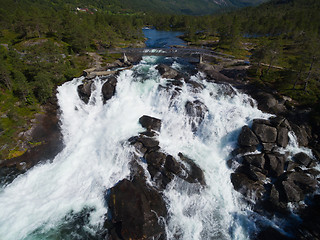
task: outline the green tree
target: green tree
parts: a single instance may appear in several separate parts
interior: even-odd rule
[[[39,72],[34,78],[34,93],[36,97],[39,101],[41,103],[45,103],[52,95],[54,84],[52,83],[50,74],[49,74],[45,72]]]

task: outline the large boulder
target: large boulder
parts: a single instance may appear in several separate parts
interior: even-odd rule
[[[84,83],[78,86],[77,91],[80,98],[84,103],[88,104],[91,94],[93,86],[94,86],[92,81],[85,81]]]
[[[248,147],[255,146],[259,144],[259,141],[257,137],[248,126],[244,126],[242,129],[240,134],[238,138],[238,142],[241,147]]]
[[[107,100],[111,99],[114,95],[116,90],[117,81],[116,77],[112,76],[103,84],[102,88],[103,102],[105,104]]]
[[[261,182],[265,181],[267,172],[266,171],[266,170],[259,168],[249,164],[244,164],[246,165],[242,165],[236,169],[236,172],[245,174],[248,178],[256,182],[256,181],[260,181]]]
[[[272,94],[264,92],[259,92],[253,94],[258,103],[258,108],[263,111],[266,112],[273,113],[277,114],[282,113],[286,111],[286,107],[282,104],[278,102],[278,101]]]
[[[301,152],[299,153],[294,155],[293,157],[294,161],[305,166],[306,167],[310,167],[312,165],[313,161],[306,153]]]
[[[287,128],[283,127],[279,127],[278,129],[277,142],[278,146],[285,148],[288,144],[289,140],[288,136],[288,132],[289,132]]]
[[[148,165],[148,167],[151,166],[159,171],[162,167],[165,162],[167,157],[166,154],[158,151],[154,151],[154,152],[147,153],[145,156],[146,161]],[[154,173],[153,175],[151,171],[151,176],[155,175]]]
[[[299,187],[303,192],[305,194],[311,193],[315,191],[317,187],[317,180],[311,177],[307,174],[303,172],[292,172],[287,174],[287,182],[293,183]]]
[[[282,201],[289,202],[298,202],[304,200],[305,196],[305,194],[311,193],[315,191],[317,187],[317,180],[314,179],[305,173],[301,172],[286,172],[283,177],[283,181],[279,183],[277,183],[279,189],[283,189],[279,191],[282,196]]]
[[[222,73],[218,71],[220,71],[220,69],[215,66],[214,66],[210,64],[202,63],[203,64],[199,64],[198,69],[199,67],[199,70],[205,73],[208,81],[213,80],[215,80],[213,81],[228,83],[232,81],[233,80]]]
[[[265,165],[265,161],[264,154],[253,154],[251,155],[247,155],[243,156],[243,160],[244,164],[250,164],[256,167],[263,169]]]
[[[266,167],[265,167],[268,172],[268,175],[272,177],[277,177],[281,175],[284,171],[285,163],[286,158],[284,157],[286,156],[276,153],[272,154],[267,154],[265,155],[266,161]]]
[[[293,130],[297,138],[297,140],[299,144],[299,146],[308,146],[309,142],[309,136],[307,132],[306,127],[302,125],[299,126],[295,124],[291,124]]]
[[[282,184],[283,189],[283,193],[285,198],[284,200],[287,202],[298,202],[304,200],[304,195],[302,191],[298,186],[291,182],[287,181],[283,181]]]
[[[150,186],[148,186],[143,178],[135,176],[132,181],[125,179],[121,181],[115,186],[108,191],[108,205],[110,213],[109,221],[112,226],[108,228],[112,239],[138,240],[139,239],[157,239],[165,237],[165,226],[161,223],[160,218],[167,216],[167,212],[166,205],[161,195],[157,190]]]
[[[164,64],[159,64],[156,68],[159,72],[163,78],[173,79],[177,77],[179,74],[179,72],[172,68]]]
[[[141,126],[145,128],[149,131],[153,130],[159,132],[161,128],[161,120],[156,118],[145,115],[144,114],[141,118],[140,116],[139,122],[141,125]]]
[[[189,182],[192,183],[199,183],[202,185],[206,185],[204,174],[201,168],[191,159],[187,157],[181,153],[178,154],[178,155],[182,161],[186,163],[190,166],[190,170],[187,170],[188,176],[185,178],[184,179]]]
[[[187,115],[191,117],[191,124],[192,130],[194,133],[197,129],[197,125],[201,124],[204,119],[205,115],[208,113],[208,109],[205,104],[198,100],[196,100],[192,102],[191,101],[187,101],[185,105],[185,108]]]
[[[260,199],[263,195],[265,192],[265,190],[262,183],[252,180],[245,174],[240,172],[236,172],[231,174],[231,181],[236,191],[240,192],[240,193],[246,197],[251,198],[255,198]]]
[[[253,132],[257,135],[260,141],[266,143],[271,143],[276,142],[277,138],[277,130],[276,128],[265,124],[261,124],[254,121],[253,124],[252,128]]]

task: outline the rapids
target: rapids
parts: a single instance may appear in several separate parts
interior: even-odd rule
[[[207,185],[200,193],[194,190],[192,185],[176,179],[168,185],[164,193],[169,211],[169,218],[166,225],[168,239],[184,239],[188,240],[207,239],[247,239],[251,229],[255,228],[250,219],[250,209],[240,201],[240,195],[234,190],[230,180],[231,171],[226,165],[230,152],[236,147],[238,135],[243,125],[251,124],[252,119],[270,117],[257,109],[251,98],[227,85],[208,83],[200,73],[193,74],[192,80],[204,85],[204,89],[197,91],[184,83],[178,95],[172,99],[172,90],[166,91],[158,86],[165,86],[168,80],[161,77],[155,68],[158,63],[170,60],[172,68],[189,70],[193,67],[184,65],[177,59],[169,59],[158,57],[144,57],[142,61],[131,69],[122,71],[118,77],[116,95],[103,106],[101,92],[103,79],[95,78],[95,88],[88,105],[84,104],[78,97],[77,88],[82,82],[83,78],[78,78],[59,86],[57,96],[61,111],[61,127],[64,138],[65,148],[52,161],[39,164],[0,190],[0,239],[5,240],[36,239],[99,239],[107,209],[105,198],[106,191],[122,179],[129,177],[129,159],[134,150],[126,140],[144,130],[137,120],[143,115],[149,115],[163,120],[159,137],[160,147],[170,154],[176,157],[179,151],[194,159],[204,172]],[[209,111],[195,133],[191,128],[190,120],[185,111],[185,102],[199,100],[205,104]]]

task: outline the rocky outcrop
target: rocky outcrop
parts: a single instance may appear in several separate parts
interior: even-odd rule
[[[134,147],[135,151],[131,164],[130,180],[124,179],[107,191],[107,203],[110,210],[104,227],[108,229],[109,239],[131,239],[135,240],[142,239],[165,239],[166,236],[164,224],[168,213],[162,192],[173,179],[179,178],[195,186],[199,190],[206,185],[204,174],[200,167],[191,159],[181,153],[178,154],[179,159],[165,153],[159,146],[159,142],[156,138],[161,128],[161,120],[150,116],[144,115],[139,120],[140,124],[146,129],[146,132],[141,133],[137,136],[132,137],[127,141]],[[142,168],[139,162],[141,160],[147,164],[146,170]],[[152,185],[148,184],[146,180],[147,175],[151,177]]]
[[[199,167],[193,160],[187,157],[181,153],[178,154],[180,160],[178,160],[172,156],[165,153],[160,149],[159,145],[159,141],[152,137],[148,137],[142,134],[138,135],[129,139],[130,144],[134,146],[137,152],[141,155],[143,155],[143,158],[146,162],[148,171],[152,179],[156,184],[159,189],[165,189],[168,184],[175,178],[173,177],[178,177],[190,183],[198,183],[203,186],[206,185],[203,171]]]
[[[164,64],[159,64],[156,68],[159,72],[160,74],[163,78],[174,79],[179,75],[179,72],[172,68]]]
[[[275,143],[277,139],[277,130],[275,127],[267,125],[264,121],[254,121],[252,127],[253,132],[255,133],[259,140],[263,143]]]
[[[270,113],[279,114],[286,112],[287,110],[285,106],[283,101],[278,100],[273,94],[265,92],[266,91],[257,91],[253,92],[252,90],[252,93],[253,97],[257,100],[258,104],[258,108],[263,111],[266,112]]]
[[[103,102],[104,104],[110,99],[113,97],[116,91],[117,80],[115,76],[110,76],[107,81],[103,84],[102,88]]]
[[[199,64],[198,69],[199,67],[199,70],[205,73],[208,81],[213,81],[223,83],[229,83],[233,80],[222,73],[220,71],[221,69],[214,66],[210,64],[202,63],[203,64]]]
[[[306,154],[302,152],[295,155],[289,158],[288,154],[279,153],[279,148],[285,148],[288,144],[288,132],[292,129],[290,124],[286,119],[279,117],[274,117],[269,120],[259,119],[254,119],[251,130],[248,126],[244,126],[239,134],[238,141],[239,148],[233,152],[235,157],[227,163],[231,166],[237,166],[234,173],[231,176],[231,180],[236,190],[243,194],[248,199],[255,199],[258,206],[266,206],[267,211],[287,211],[287,203],[289,202],[297,204],[305,199],[306,195],[314,192],[318,186],[318,182],[312,173],[317,171],[313,168],[316,162]],[[254,153],[259,148],[261,152],[258,154]],[[302,168],[308,168],[308,170],[302,170]]]
[[[92,89],[94,86],[93,81],[89,80],[88,81],[84,81],[84,83],[78,86],[77,91],[80,98],[84,103],[88,104],[91,95]]]
[[[161,223],[160,218],[165,218],[167,215],[167,208],[162,196],[157,190],[147,184],[144,178],[140,176],[134,176],[132,180],[124,179],[108,191],[107,199],[110,215],[108,223],[109,227],[109,232],[111,239],[158,239],[165,236],[165,230],[164,223]]]
[[[147,131],[155,131],[159,132],[161,128],[161,120],[156,118],[144,115],[141,118],[140,116],[139,122],[141,125],[143,127],[147,129]]]
[[[201,124],[203,121],[205,117],[208,112],[208,109],[205,104],[198,100],[196,100],[192,102],[191,101],[187,101],[185,105],[186,114],[190,117],[192,130],[194,132],[198,131],[197,130],[197,126]]]
[[[103,102],[104,104],[110,99],[113,97],[116,91],[117,80],[116,76],[112,75],[105,77],[106,81],[103,85],[101,90],[103,98]],[[85,79],[83,83],[78,86],[77,90],[79,98],[86,104],[88,104],[92,93],[95,89],[95,88],[93,80],[91,80]]]
[[[257,146],[259,143],[259,141],[257,137],[248,126],[244,126],[238,138],[238,142],[241,147],[246,147]]]

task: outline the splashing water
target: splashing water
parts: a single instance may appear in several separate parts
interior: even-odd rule
[[[241,127],[256,118],[267,118],[268,116],[257,109],[247,95],[240,93],[228,86],[205,82],[200,74],[194,75],[191,80],[203,85],[204,89],[196,91],[184,82],[179,94],[172,98],[174,89],[159,88],[159,85],[165,86],[169,81],[161,77],[155,67],[162,59],[158,57],[146,57],[130,70],[122,71],[119,77],[115,96],[103,106],[101,92],[103,81],[97,77],[94,81],[95,89],[87,106],[78,97],[77,88],[82,82],[82,78],[75,79],[58,88],[58,99],[61,110],[61,126],[64,138],[65,148],[53,161],[38,165],[16,179],[9,185],[2,188],[0,192],[0,239],[7,240],[30,239],[97,239],[96,235],[102,227],[107,208],[105,204],[105,192],[119,181],[128,177],[130,172],[128,165],[133,151],[127,142],[128,138],[136,135],[143,130],[137,120],[143,115],[148,115],[162,119],[162,126],[159,138],[161,149],[176,157],[178,153],[182,152],[194,160],[204,171],[207,187],[197,192],[192,184],[176,179],[169,184],[164,193],[169,212],[169,218],[166,224],[167,239],[247,239],[250,221],[246,215],[245,207],[238,202],[239,196],[233,189],[230,179],[230,171],[226,165],[229,153],[234,149]],[[185,102],[199,100],[207,106],[208,111],[196,132],[192,131],[190,120],[185,111]],[[181,69],[178,62],[174,61],[173,67]],[[233,94],[227,93],[231,89]]]

